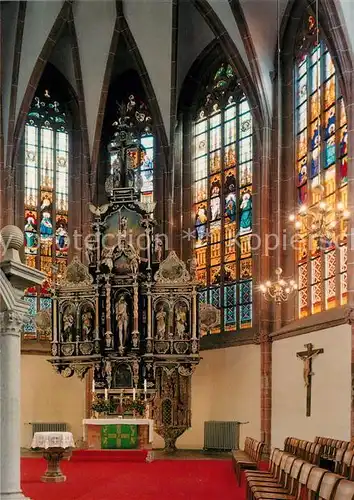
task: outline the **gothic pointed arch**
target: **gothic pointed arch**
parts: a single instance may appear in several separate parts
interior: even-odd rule
[[[73,189],[73,159],[80,150],[80,139],[77,134],[80,121],[75,93],[63,75],[49,62],[44,71],[27,114],[18,159],[17,179],[19,188],[16,192],[17,225],[23,227],[25,244],[24,257],[26,264],[44,272],[47,278],[41,287],[30,288],[26,291],[25,299],[29,304],[29,317],[24,326],[24,340],[49,340],[50,330],[41,328],[37,321],[46,314],[50,318],[51,302],[51,284],[54,278],[64,274],[71,250],[69,236],[73,231],[71,216],[75,202],[75,198],[81,195]]]
[[[283,202],[289,213],[293,211],[297,220],[299,238],[292,253],[293,260],[288,259],[287,266],[289,273],[297,275],[299,291],[294,304],[287,312],[287,320],[304,318],[316,313],[324,313],[334,308],[344,306],[348,300],[347,269],[349,255],[347,244],[348,222],[339,213],[346,213],[348,202],[348,126],[345,96],[348,90],[342,58],[336,50],[338,46],[325,14],[324,2],[320,2],[316,13],[316,2],[296,2],[287,16],[288,24],[283,30],[282,49],[282,67],[284,100],[283,127],[284,148],[283,163],[284,181]],[[308,213],[322,209],[328,212],[327,221],[333,229],[321,240],[311,229]],[[306,215],[298,217],[299,211]]]
[[[182,88],[179,104],[179,133],[183,140],[182,174],[180,179],[182,222],[181,231],[181,251],[184,259],[191,259],[196,267],[196,275],[201,285],[200,302],[211,304],[220,311],[220,324],[214,327],[211,335],[203,338],[203,346],[230,345],[251,339],[258,320],[253,318],[253,293],[254,271],[258,257],[252,258],[251,241],[254,225],[258,217],[260,199],[254,187],[260,177],[255,159],[257,154],[256,119],[239,77],[218,44],[215,40],[204,51],[193,66]]]

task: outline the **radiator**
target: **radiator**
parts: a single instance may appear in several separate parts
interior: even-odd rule
[[[208,421],[204,423],[204,449],[209,450],[223,450],[227,451],[239,449],[239,422],[235,421]]]
[[[33,435],[37,432],[64,432],[68,431],[68,424],[64,423],[60,423],[54,422],[52,423],[31,423],[32,427],[32,435]]]

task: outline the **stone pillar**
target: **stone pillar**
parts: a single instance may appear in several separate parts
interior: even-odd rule
[[[0,402],[1,423],[0,432],[0,461],[1,467],[0,500],[21,500],[25,498],[21,491],[20,482],[20,401],[21,382],[20,378],[21,350],[21,328],[27,312],[28,305],[23,299],[25,287],[42,284],[45,275],[35,269],[30,268],[21,263],[19,250],[23,244],[23,232],[15,226],[6,226],[1,232],[1,243],[3,247],[3,259],[0,265],[0,366],[1,393]]]
[[[24,498],[20,489],[20,395],[21,385],[19,365],[20,365],[20,355],[21,329],[24,315],[19,312],[9,311],[1,313],[0,340],[1,351],[0,356],[1,384],[1,499],[6,498],[13,500]]]

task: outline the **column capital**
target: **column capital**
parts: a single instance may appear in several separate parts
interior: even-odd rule
[[[0,313],[0,334],[3,335],[21,336],[21,328],[22,328],[26,313],[22,311],[21,312],[14,310],[8,310]]]

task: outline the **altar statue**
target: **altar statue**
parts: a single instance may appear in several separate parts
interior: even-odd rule
[[[127,337],[128,330],[129,318],[128,305],[123,295],[121,296],[116,304],[115,308],[117,325],[118,327],[119,344],[122,348],[125,345]]]
[[[82,316],[82,323],[83,339],[84,341],[89,340],[91,340],[92,336],[93,322],[93,316],[91,311],[85,311]]]
[[[176,309],[176,329],[179,340],[183,340],[185,335],[186,323],[186,313],[185,309],[183,305],[178,305]]]
[[[63,341],[66,342],[72,342],[73,340],[74,326],[75,321],[74,316],[71,311],[70,309],[64,314],[63,319]]]
[[[166,325],[166,313],[163,308],[163,305],[159,305],[161,306],[156,314],[157,326],[157,336],[158,340],[163,340],[165,339]]]

